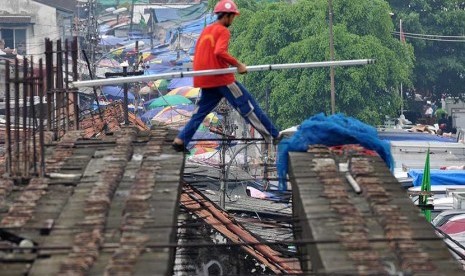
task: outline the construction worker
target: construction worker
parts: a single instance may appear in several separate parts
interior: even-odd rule
[[[201,87],[201,95],[191,119],[184,128],[178,135],[173,142],[173,148],[177,151],[189,152],[186,147],[192,138],[199,126],[207,115],[214,109],[223,97],[227,99],[232,106],[263,136],[267,142],[278,141],[281,137],[278,131],[269,119],[260,108],[254,99],[241,83],[235,80],[234,73],[208,76],[200,76],[194,77],[194,87]],[[214,7],[214,12],[217,16],[217,21],[205,28],[197,40],[193,65],[193,70],[223,69],[232,66],[237,67],[238,73],[243,74],[247,73],[246,66],[228,53],[228,48],[230,37],[230,33],[228,27],[232,24],[235,17],[239,15],[239,11],[235,3],[231,0],[222,0]]]

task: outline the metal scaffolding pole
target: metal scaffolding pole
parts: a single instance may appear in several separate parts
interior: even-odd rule
[[[72,87],[76,88],[81,87],[87,87],[107,85],[115,85],[136,82],[144,82],[153,80],[200,76],[224,74],[237,72],[237,68],[231,67],[232,68],[194,71],[175,72],[150,75],[135,76],[129,77],[95,80],[77,81],[72,83]],[[292,69],[317,68],[336,66],[346,66],[365,65],[374,63],[375,59],[361,59],[359,60],[352,60],[330,61],[319,62],[299,63],[277,64],[247,66],[247,72]]]

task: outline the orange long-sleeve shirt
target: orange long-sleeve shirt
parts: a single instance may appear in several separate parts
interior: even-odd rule
[[[202,32],[198,39],[195,50],[195,54],[193,64],[193,69],[197,70],[220,69],[227,68],[231,65],[234,66],[238,65],[238,61],[233,56],[228,53],[228,48],[230,37],[230,32],[226,27],[218,23],[214,23],[206,27]],[[235,76],[232,74],[226,74],[207,76],[198,76],[194,77],[194,87],[207,88],[222,86],[230,84],[235,81]]]

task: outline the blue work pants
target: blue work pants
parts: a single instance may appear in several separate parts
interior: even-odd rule
[[[200,125],[208,114],[216,107],[224,96],[228,101],[246,120],[249,123],[262,135],[267,142],[271,142],[271,138],[276,138],[279,133],[278,131],[269,119],[260,108],[255,100],[242,84],[237,81],[229,85],[211,88],[202,88],[201,95],[191,119],[184,128],[178,135],[178,138],[182,140],[186,146],[187,146]]]

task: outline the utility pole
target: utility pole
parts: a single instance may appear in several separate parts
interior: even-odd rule
[[[96,53],[97,46],[99,39],[98,29],[98,25],[95,14],[95,0],[89,0],[87,3],[88,14],[87,27],[87,33],[85,41],[85,46],[86,51],[90,56],[90,71],[88,75],[93,76],[95,72],[96,64],[95,65],[96,60],[95,51]]]
[[[178,39],[176,48],[177,54],[177,60],[179,60],[180,56],[180,50],[181,46],[180,48],[181,38],[181,27],[179,27],[177,28],[178,34]]]
[[[329,22],[330,54],[330,61],[334,61],[334,44],[333,23],[333,13],[332,0],[328,0],[329,12]],[[334,66],[330,66],[330,72],[331,92],[331,108],[332,114],[335,114],[335,73]]]
[[[134,8],[135,0],[132,0],[131,9],[130,20],[130,24],[129,35],[133,34],[132,33],[133,28],[133,24]]]
[[[154,25],[155,13],[154,9],[150,9],[150,25],[151,23],[150,30],[150,37],[151,49],[155,48],[154,47],[153,41],[154,31]]]

